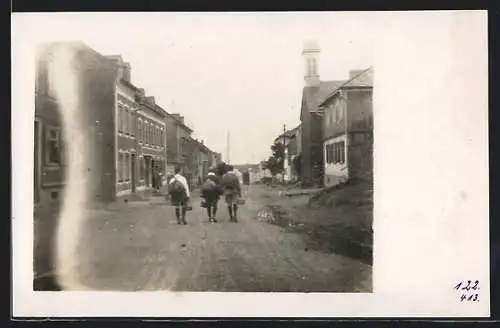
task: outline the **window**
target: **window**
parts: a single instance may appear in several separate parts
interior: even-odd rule
[[[344,118],[344,106],[341,102],[338,107],[338,121],[342,121]]]
[[[140,142],[141,141],[142,143],[142,120],[140,119],[138,119],[138,136],[137,136]]]
[[[122,110],[122,106],[120,105],[118,105],[117,116],[118,116],[117,119],[118,131],[121,132],[122,132],[122,128],[123,126],[122,121],[123,117]]]
[[[345,143],[343,140],[340,144],[341,152],[340,157],[340,161],[343,165],[345,162]]]
[[[150,144],[150,131],[151,127],[149,123],[150,122],[147,122],[146,129],[146,137],[145,135],[146,143],[149,144]]]
[[[146,143],[146,139],[145,137],[146,133],[147,123],[146,121],[143,121],[142,126],[142,134],[141,139],[143,143]]]
[[[126,107],[124,107],[124,115],[123,119],[124,125],[124,133],[127,134],[129,133],[129,115],[128,111]]]
[[[124,153],[124,179],[125,181],[129,181],[130,179],[130,154],[126,153],[125,155]]]
[[[135,128],[134,121],[134,116],[132,111],[129,111],[129,134],[133,136],[135,135],[134,126]]]
[[[61,164],[61,149],[60,130],[56,128],[51,127],[47,127],[46,140],[46,164]]]
[[[118,160],[118,181],[121,182],[123,181],[123,174],[124,170],[123,165],[124,160],[123,157],[123,153],[120,152],[118,155],[119,155]]]

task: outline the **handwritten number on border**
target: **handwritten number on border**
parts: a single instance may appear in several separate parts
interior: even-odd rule
[[[460,282],[454,286],[454,290],[460,291],[460,302],[478,302],[479,300],[479,293],[476,292],[479,290],[479,281],[475,279],[474,283],[472,280],[468,280],[466,281]]]

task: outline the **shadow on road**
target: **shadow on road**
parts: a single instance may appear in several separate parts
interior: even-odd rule
[[[322,225],[311,223],[295,221],[288,212],[275,205],[269,205],[259,211],[258,218],[260,220],[284,228],[286,232],[302,234],[306,246],[306,250],[313,250],[328,253],[334,253],[358,260],[363,263],[370,265],[373,263],[372,249],[371,245],[364,244],[366,240],[370,239],[369,235],[354,228],[350,227],[330,225]]]

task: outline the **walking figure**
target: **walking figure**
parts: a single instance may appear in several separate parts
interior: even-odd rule
[[[238,202],[239,197],[241,197],[241,187],[239,179],[232,165],[228,165],[228,172],[225,173],[222,178],[222,185],[224,192],[225,197],[231,222],[237,222]]]
[[[178,224],[182,224],[187,225],[186,218],[187,207],[190,195],[189,187],[186,179],[180,172],[180,167],[175,167],[175,174],[169,182],[168,188],[168,192],[170,195],[173,207],[175,205],[175,213]]]
[[[218,202],[222,193],[222,190],[220,180],[213,171],[210,171],[205,181],[202,186],[201,191],[201,195],[204,200],[204,206],[206,207],[208,216],[211,223],[215,223],[218,221],[216,220],[217,206]]]

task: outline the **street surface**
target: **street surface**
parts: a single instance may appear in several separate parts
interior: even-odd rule
[[[123,203],[108,209],[96,211],[89,218],[82,232],[78,256],[80,281],[91,290],[151,291],[156,290],[238,292],[371,292],[371,267],[356,260],[336,254],[309,250],[305,247],[300,234],[284,232],[283,228],[260,221],[256,219],[257,212],[263,207],[267,190],[261,186],[250,186],[246,194],[247,203],[239,208],[238,223],[230,223],[224,200],[219,201],[218,223],[209,224],[205,209],[199,206],[200,200],[196,191],[192,195],[193,211],[187,213],[187,226],[177,225],[172,206],[166,205],[164,198],[154,197],[149,201]]]

